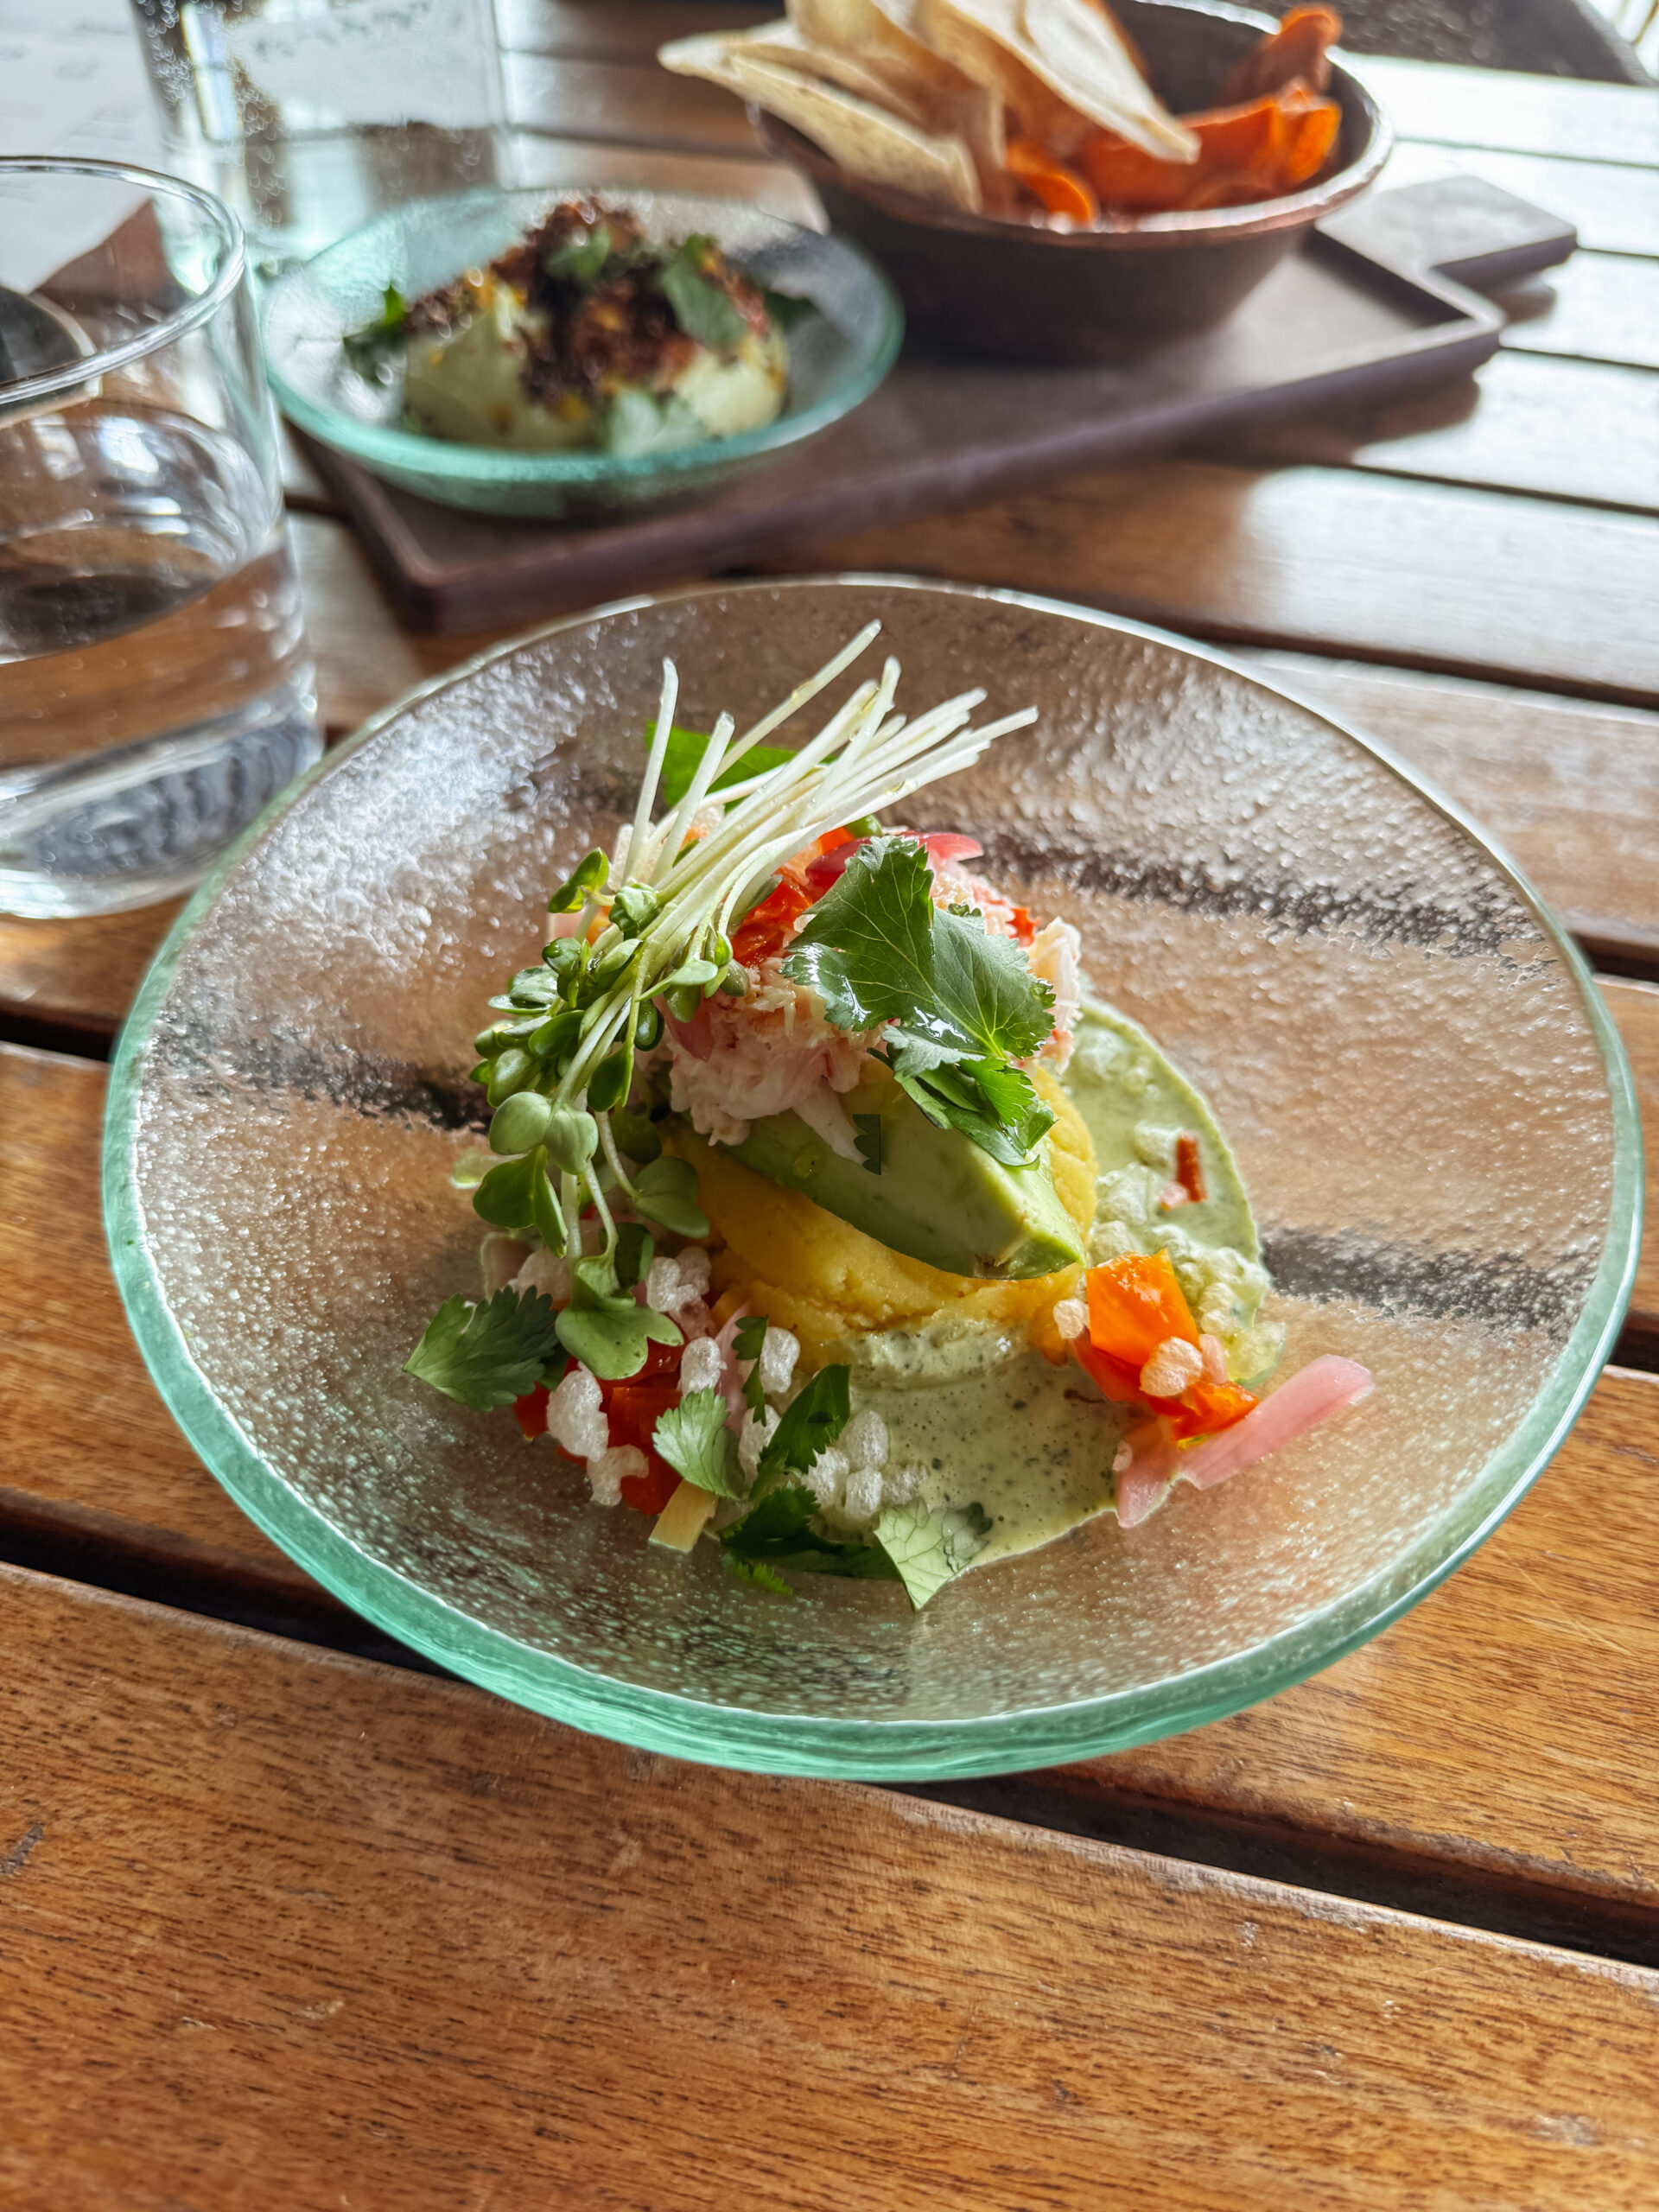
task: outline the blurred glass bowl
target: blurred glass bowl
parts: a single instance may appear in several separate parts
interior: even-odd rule
[[[1562,933],[1478,835],[1369,743],[1218,656],[1124,621],[1012,594],[856,577],[698,588],[569,619],[429,686],[332,756],[217,870],[174,931],[122,1037],[108,1114],[105,1202],[118,1281],[150,1370],[188,1438],[249,1514],[305,1568],[384,1629],[474,1681],[575,1726],[667,1753],[758,1770],[883,1778],[983,1774],[1093,1755],[1192,1726],[1267,1696],[1343,1655],[1431,1589],[1512,1507],[1560,1443],[1615,1336],[1637,1256],[1641,1149],[1628,1068],[1594,988]],[[968,830],[1015,898],[1079,924],[1094,988],[1143,1023],[1213,1100],[1255,1197],[1293,1366],[1325,1350],[1368,1363],[1374,1395],[1220,1491],[1186,1490],[1129,1535],[1105,1516],[1039,1552],[968,1575],[916,1615],[891,1585],[807,1581],[794,1604],[770,1601],[725,1578],[709,1546],[686,1560],[651,1548],[645,1516],[591,1508],[581,1471],[412,1382],[400,1364],[436,1304],[475,1282],[479,1224],[446,1173],[485,1119],[466,1076],[485,999],[542,942],[545,888],[631,811],[664,654],[677,658],[688,723],[770,704],[874,613],[916,707],[982,680],[995,710],[1034,702],[1040,723],[906,808],[914,824]]]
[[[747,202],[623,186],[597,188],[575,182],[514,191],[495,189],[419,201],[376,219],[277,280],[267,296],[263,326],[269,376],[283,411],[303,430],[390,481],[437,502],[497,515],[572,518],[682,501],[829,427],[871,395],[891,369],[903,337],[903,315],[890,285],[857,247],[798,226]],[[594,451],[537,454],[448,442],[403,427],[401,383],[377,384],[348,364],[340,341],[378,316],[387,284],[411,300],[500,254],[563,198],[593,195],[637,212],[652,238],[712,233],[730,258],[767,287],[817,306],[789,334],[791,375],[785,406],[776,421],[756,430],[629,458]]]

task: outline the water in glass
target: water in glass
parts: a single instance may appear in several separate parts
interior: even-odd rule
[[[92,405],[0,428],[0,906],[16,912],[67,912],[144,903],[186,884],[318,752],[314,690],[292,563],[283,528],[243,448],[175,414]],[[34,529],[18,517],[35,479],[55,511]]]
[[[0,162],[0,196],[29,211],[31,228],[0,233],[0,911],[41,917],[110,911],[159,899],[185,888],[321,748],[314,683],[283,517],[274,419],[263,378],[237,226],[221,207],[183,185],[92,164]],[[41,276],[37,263],[90,236],[95,244]]]

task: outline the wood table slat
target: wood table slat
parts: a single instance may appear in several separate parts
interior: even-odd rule
[[[1659,831],[1659,720],[1649,714],[1340,661],[1269,652],[1258,656],[1264,666],[1371,728],[1460,803],[1511,853],[1600,957],[1659,964],[1659,880],[1650,861]],[[340,524],[302,515],[292,524],[327,718],[338,734],[386,701],[505,632],[436,640],[401,631],[350,534]],[[98,1041],[114,1032],[177,908],[173,905],[83,921],[29,922],[0,917],[0,1017],[63,1027]]]
[[[1649,705],[1659,700],[1659,521],[1518,497],[1302,466],[1263,472],[1196,459],[1084,474],[1050,488],[972,509],[826,541],[764,564],[768,569],[917,573],[1007,585],[1090,602],[1174,628],[1243,642],[1274,643]]]
[[[504,58],[509,117],[517,126],[541,132],[658,148],[766,158],[741,100],[718,86],[664,70],[652,59],[639,61],[576,59],[509,52]]]
[[[1621,1033],[1630,1061],[1644,1131],[1646,1178],[1643,1237],[1637,1274],[1630,1306],[1629,1326],[1656,1364],[1659,1364],[1659,989],[1640,983],[1615,983],[1603,978],[1601,989]],[[1659,1435],[1655,1436],[1656,1452],[1659,1452]]]
[[[69,1056],[0,1045],[0,1526],[28,1515],[33,1526],[54,1506],[133,1525],[124,1540],[156,1558],[169,1553],[184,1563],[195,1550],[226,1554],[287,1590],[312,1586],[209,1476],[156,1395],[128,1328],[109,1263],[101,1221],[98,1167],[107,1070]]]
[[[640,61],[653,55],[658,47],[669,40],[773,20],[782,12],[780,6],[750,5],[742,0],[495,0],[499,37],[506,49],[535,54],[582,55],[611,60]]]
[[[1649,370],[1538,357],[1524,351],[1506,351],[1486,364],[1478,374],[1408,398],[1338,411],[1229,442],[1224,457],[1255,466],[1306,462],[1485,489],[1537,494],[1647,514],[1659,513],[1659,375]]]
[[[683,191],[747,200],[796,223],[822,231],[826,226],[816,194],[803,175],[783,164],[741,154],[669,149],[649,145],[545,133],[520,127],[512,134],[513,170],[521,186],[572,185],[621,191],[630,188]]]
[[[1502,342],[1505,350],[1659,368],[1659,260],[1581,251],[1542,280],[1498,296],[1497,302],[1510,319]]]
[[[1231,1822],[1312,1853],[1323,1833],[1349,1853],[1391,1860],[1418,1881],[1520,1884],[1524,1925],[1599,1914],[1640,1923],[1626,1945],[1659,1961],[1659,1840],[1649,1816],[1643,1715],[1659,1700],[1659,1637],[1646,1596],[1659,1572],[1659,1378],[1609,1371],[1550,1471],[1506,1525],[1449,1586],[1366,1649],[1261,1710],[1224,1722],[1226,1751],[1206,1750],[1216,1731],[1044,1780],[1086,1822],[1133,1794],[1180,1821]],[[64,1545],[199,1577],[204,1592],[264,1592],[273,1608],[303,1604],[312,1587],[244,1520],[172,1427],[144,1374],[107,1273],[94,1179],[75,1169],[96,1156],[105,1071],[84,1061],[0,1050],[0,1163],[10,1198],[0,1232],[0,1332],[14,1349],[0,1390],[0,1555],[34,1557],[55,1527]],[[1659,991],[1614,983],[1606,991],[1642,1077],[1649,1128],[1659,1128]],[[1650,1207],[1638,1301],[1659,1314],[1659,1208]],[[1528,1742],[1552,1750],[1542,1779],[1525,1752]]]
[[[1659,97],[1642,88],[1589,83],[1368,54],[1350,60],[1376,92],[1402,137],[1454,145],[1647,166],[1659,161]],[[778,9],[720,4],[720,0],[497,0],[501,38],[509,49],[541,55],[645,64],[666,40],[771,19]]]
[[[783,2212],[994,2203],[1020,2212],[1113,2206],[1241,2212],[1275,2199],[1330,2202],[1605,2209],[1659,2191],[1650,2069],[1659,1975],[870,1791],[693,1770],[585,1739],[473,1692],[4,1572],[8,2033],[0,2042],[1,2176],[20,2201],[76,2207],[284,2204],[303,2212],[383,2201],[389,2171],[407,2212],[470,2204],[711,2208],[762,2202]]]
[[[1395,148],[1379,188],[1391,188],[1455,173],[1477,175],[1575,226],[1582,246],[1609,252],[1651,257],[1659,254],[1659,165],[1643,167],[1606,161],[1569,160],[1527,153],[1406,142]]]
[[[1499,687],[1276,651],[1248,650],[1240,658],[1378,737],[1469,815],[1526,872],[1567,924],[1599,957],[1659,963],[1659,716]]]
[[[1659,92],[1643,87],[1603,84],[1368,54],[1353,58],[1353,65],[1370,86],[1402,138],[1580,160],[1659,167]]]

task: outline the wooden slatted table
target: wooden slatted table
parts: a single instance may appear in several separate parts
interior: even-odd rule
[[[1627,1335],[1554,1465],[1504,1528],[1445,1589],[1369,1647],[1268,1706],[1166,1744],[1065,1770],[921,1794],[771,1782],[677,1766],[584,1739],[411,1665],[275,1552],[193,1458],[147,1382],[107,1274],[92,1175],[109,1044],[168,920],[168,909],[75,925],[0,925],[0,2205],[147,2208],[893,2207],[1625,2206],[1659,2202],[1659,1229],[1649,1231]],[[803,552],[792,566],[904,569],[1058,592],[1223,641],[1371,728],[1484,823],[1555,904],[1596,963],[1659,1133],[1659,94],[1381,62],[1371,72],[1401,130],[1400,179],[1470,168],[1577,221],[1586,250],[1552,281],[1516,294],[1503,350],[1472,384]],[[541,174],[677,178],[799,206],[729,101],[649,67],[658,37],[746,13],[683,0],[503,0],[513,99]],[[292,519],[333,734],[488,640],[400,632],[323,489],[294,462]]]

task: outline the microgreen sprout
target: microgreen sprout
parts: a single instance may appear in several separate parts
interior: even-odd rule
[[[619,1373],[633,1372],[672,1323],[653,1314],[648,1332],[632,1294],[634,1240],[622,1251],[607,1188],[633,1214],[683,1237],[707,1234],[691,1166],[665,1154],[643,1160],[617,1137],[642,1125],[629,1106],[636,1053],[654,1048],[666,1022],[690,1023],[715,991],[741,997],[747,982],[732,954],[732,931],[785,861],[832,828],[875,818],[922,786],[969,766],[998,737],[1035,720],[1031,709],[973,728],[983,691],[969,690],[911,719],[895,709],[898,662],[858,684],[815,735],[791,753],[762,743],[819,696],[870,646],[880,626],[874,621],[741,734],[730,715],[721,715],[674,802],[653,814],[671,751],[683,767],[686,734],[675,729],[678,672],[668,660],[635,813],[611,853],[589,850],[547,902],[564,923],[537,967],[522,970],[492,1003],[500,1017],[474,1040],[492,1108],[491,1147],[505,1157],[477,1185],[474,1206],[500,1230],[533,1230],[577,1264],[577,1318],[560,1338],[575,1355]],[[590,1211],[601,1227],[603,1251],[582,1260],[581,1217]],[[716,787],[722,814],[706,830],[706,804]]]

